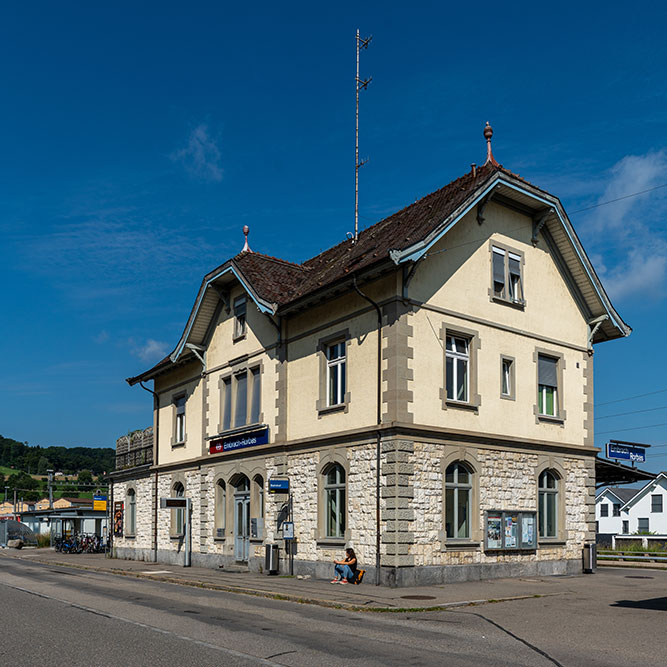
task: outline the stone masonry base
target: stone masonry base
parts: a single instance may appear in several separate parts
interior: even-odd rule
[[[561,559],[540,561],[493,563],[477,563],[461,565],[406,567],[397,568],[389,567],[381,567],[381,585],[395,587],[429,586],[497,578],[507,578],[529,576],[546,576],[582,574],[582,563],[580,559]],[[157,562],[151,549],[115,548],[114,558],[163,563],[174,566],[183,566],[184,556],[182,551],[158,550]],[[332,563],[317,561],[294,560],[294,574],[325,580],[331,579],[334,573]],[[230,557],[217,554],[202,554],[192,552],[191,559],[193,566],[215,569],[245,567]],[[250,572],[264,573],[264,559],[251,557],[247,567]],[[364,583],[370,585],[375,584],[375,567],[363,567],[366,571]],[[289,574],[289,563],[281,551],[279,575]]]

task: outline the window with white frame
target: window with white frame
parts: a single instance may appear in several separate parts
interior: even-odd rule
[[[343,538],[345,535],[346,523],[346,478],[345,471],[340,464],[333,464],[326,469],[324,473],[325,480],[324,489],[324,501],[326,537],[337,538]]]
[[[663,513],[663,496],[660,494],[651,494],[651,513]]]
[[[620,517],[620,511],[621,505],[617,503],[613,503],[612,506],[612,516],[615,517]]]
[[[649,519],[647,518],[638,518],[638,532],[641,533],[648,533],[649,531]]]
[[[606,503],[604,503],[600,505],[600,516],[603,517],[608,517],[609,515],[609,505]]]
[[[465,402],[469,402],[470,339],[462,336],[448,334],[446,337],[446,350],[445,354],[446,372],[446,392],[447,400]]]
[[[546,470],[539,475],[538,482],[538,515],[539,537],[544,538],[557,538],[558,485],[558,479],[554,472]]]
[[[186,398],[184,395],[179,397],[174,400],[175,412],[175,436],[174,434],[175,444],[180,444],[185,442],[186,428],[185,430],[186,424],[185,410]]]
[[[622,534],[623,534],[627,535],[629,532],[629,521],[627,520],[623,520],[622,523]]]
[[[242,338],[246,333],[246,320],[247,300],[245,296],[241,296],[234,299],[234,338]]]
[[[224,480],[217,480],[215,488],[215,537],[220,538],[225,537],[226,521],[226,485]]]
[[[234,380],[236,393],[235,400],[235,409],[234,426],[235,428],[246,425],[247,420],[247,401],[248,379],[248,374],[246,370],[234,376]]]
[[[330,344],[326,348],[327,376],[327,406],[333,406],[345,403],[346,383],[346,345],[345,341]]]
[[[232,377],[228,377],[222,379],[222,415],[221,430],[225,431],[231,428],[232,391]]]
[[[540,415],[558,417],[558,359],[540,354],[538,356],[538,407]]]
[[[136,534],[136,491],[132,488],[128,488],[126,496],[127,511],[126,520],[126,535],[131,536]]]
[[[448,539],[470,539],[471,535],[472,473],[467,466],[460,462],[454,462],[448,466],[445,472],[445,534]]]
[[[512,251],[494,245],[492,246],[493,278],[493,295],[497,298],[507,300],[516,303],[524,303],[522,279],[522,256]]]

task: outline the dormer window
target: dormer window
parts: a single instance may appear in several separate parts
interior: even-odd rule
[[[244,337],[246,333],[246,313],[247,303],[245,295],[237,298],[234,301],[234,339],[238,339]]]

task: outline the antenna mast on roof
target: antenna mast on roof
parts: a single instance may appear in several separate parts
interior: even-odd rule
[[[359,161],[359,92],[367,87],[371,81],[372,77],[362,81],[359,71],[360,55],[360,49],[366,49],[373,37],[371,36],[365,39],[360,37],[359,29],[356,33],[356,132],[355,175],[355,222],[354,243],[358,238],[358,220],[359,186],[359,170],[368,160]]]

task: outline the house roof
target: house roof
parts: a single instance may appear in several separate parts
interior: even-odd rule
[[[620,504],[625,504],[639,492],[639,489],[634,489],[615,487],[609,487],[599,494],[596,500],[601,498],[604,494],[609,493],[615,496],[622,503]]]
[[[203,345],[218,314],[226,286],[235,281],[242,285],[262,313],[283,314],[327,294],[338,287],[351,289],[352,277],[359,277],[420,259],[474,206],[492,198],[502,203],[508,202],[540,223],[542,236],[553,250],[560,255],[579,296],[579,304],[589,321],[598,320],[595,342],[628,335],[631,330],[614,309],[558,199],[500,165],[488,162],[360,232],[356,242],[348,239],[299,264],[255,252],[242,252],[218,267],[204,277],[182,336],[173,352],[144,373],[126,380],[131,384],[151,379],[184,358],[190,357],[187,345]]]
[[[650,492],[662,481],[667,482],[667,473],[661,472],[654,479],[650,481],[631,498],[626,501],[621,509],[625,509],[630,507],[644,497]]]

